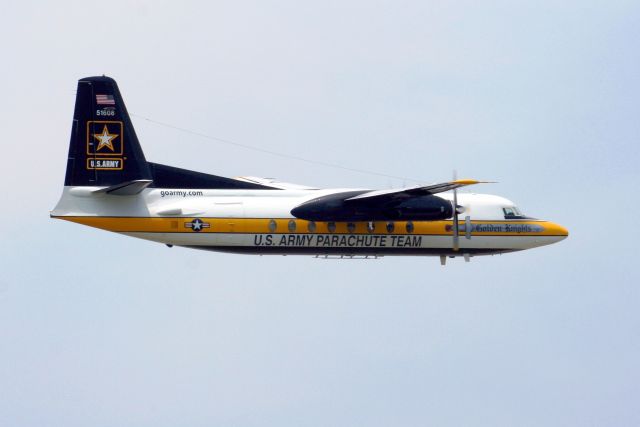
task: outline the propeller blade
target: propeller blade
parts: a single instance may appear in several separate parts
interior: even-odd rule
[[[453,188],[453,208],[454,206],[453,212],[453,251],[459,251],[459,229],[458,212],[457,193],[457,189]],[[457,178],[457,174],[454,169],[453,177],[454,182]]]

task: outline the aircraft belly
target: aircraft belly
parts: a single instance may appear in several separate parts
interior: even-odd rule
[[[236,233],[164,233],[124,232],[122,234],[171,245],[222,251],[262,254],[327,254],[331,253],[393,255],[403,254],[432,255],[447,253],[452,250],[452,236],[444,235],[436,236],[428,235],[320,234],[268,234]],[[472,239],[460,239],[460,253],[468,252],[485,254],[521,250],[553,243],[557,240],[552,236],[473,236]]]

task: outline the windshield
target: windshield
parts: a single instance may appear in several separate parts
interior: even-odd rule
[[[509,207],[504,207],[503,210],[505,218],[520,218],[524,217],[524,216],[519,209],[515,206],[511,206]]]

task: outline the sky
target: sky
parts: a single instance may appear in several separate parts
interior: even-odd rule
[[[634,253],[638,231],[632,216],[640,207],[637,196],[640,125],[640,3],[633,1],[290,1],[113,1],[7,2],[1,15],[3,164],[0,189],[0,425],[15,426],[392,426],[567,426],[640,424],[640,278]],[[407,257],[336,261],[299,257],[241,256],[168,247],[48,218],[62,191],[77,79],[102,73],[117,79],[146,156],[151,161],[226,176],[264,176],[313,186],[385,188],[448,180],[455,168],[460,176],[499,182],[476,190],[511,198],[525,213],[564,225],[572,235],[560,244],[507,255],[451,260],[444,269],[437,258]],[[333,168],[241,148],[196,133],[347,168]],[[362,168],[382,175],[348,171]]]

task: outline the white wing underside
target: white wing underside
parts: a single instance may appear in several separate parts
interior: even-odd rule
[[[277,179],[273,178],[268,178],[248,176],[242,176],[233,178],[240,181],[263,185],[279,189],[286,190],[318,190],[318,188],[304,185],[297,184],[278,181]]]

